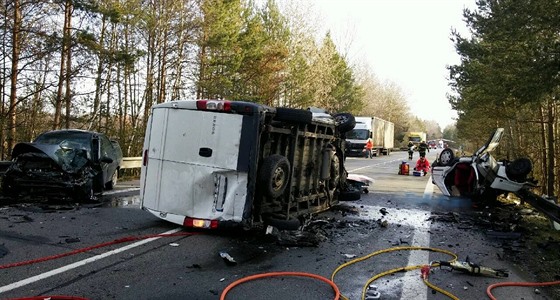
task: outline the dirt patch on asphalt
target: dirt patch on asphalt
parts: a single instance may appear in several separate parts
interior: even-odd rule
[[[560,280],[560,231],[554,229],[550,220],[529,205],[522,203],[520,199],[510,195],[510,197],[501,197],[496,204],[491,207],[485,207],[470,216],[476,226],[485,231],[487,235],[500,239],[503,250],[504,259],[510,261],[521,269],[527,270],[528,273],[533,274],[535,282],[548,282]],[[560,284],[545,288],[550,290],[552,295],[556,295],[554,299],[560,299]],[[538,291],[539,287],[535,287],[535,291]]]

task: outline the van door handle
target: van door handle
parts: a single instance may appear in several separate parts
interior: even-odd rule
[[[203,157],[210,157],[212,156],[212,152],[213,152],[211,148],[206,148],[204,147],[199,149],[199,155]]]

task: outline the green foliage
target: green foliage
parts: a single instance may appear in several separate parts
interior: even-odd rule
[[[552,146],[556,132],[550,129],[557,127],[556,109],[547,103],[558,100],[560,61],[560,37],[558,33],[560,29],[560,1],[536,0],[525,1],[517,0],[491,1],[477,1],[478,9],[473,11],[465,10],[464,17],[473,36],[464,37],[454,31],[453,38],[457,51],[461,56],[461,64],[449,67],[450,83],[455,93],[448,98],[453,108],[457,110],[459,117],[457,124],[457,137],[474,145],[481,145],[491,130],[497,127],[506,127],[506,134],[503,153],[511,159],[525,155],[530,157],[537,165],[537,178],[550,178],[547,190],[552,191],[552,183],[558,171],[545,167],[557,164],[555,157],[559,152]],[[535,151],[526,151],[532,147]]]

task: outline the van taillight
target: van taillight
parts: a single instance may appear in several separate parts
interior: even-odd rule
[[[209,110],[216,111],[231,112],[231,105],[230,101],[216,100],[198,100],[197,103],[197,109],[202,110]]]
[[[214,229],[218,228],[218,222],[219,221],[215,220],[195,219],[186,217],[183,222],[183,226],[187,227],[198,228]]]
[[[148,160],[148,149],[146,149],[144,150],[143,161],[143,166],[147,166]]]

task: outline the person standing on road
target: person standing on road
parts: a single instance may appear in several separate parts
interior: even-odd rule
[[[429,152],[429,150],[428,146],[426,142],[422,140],[418,146],[418,150],[420,155],[420,157],[425,157],[426,153],[426,151]]]
[[[409,160],[412,160],[413,156],[414,148],[415,147],[413,142],[411,141],[410,140],[407,146],[408,150]]]
[[[416,171],[423,171],[423,176],[426,176],[429,171],[431,166],[430,165],[429,161],[424,157],[426,156],[420,156],[420,157],[417,161],[415,168]]]
[[[373,144],[373,140],[370,138],[368,138],[368,139],[365,146],[365,158],[373,158],[373,152],[372,154]]]

